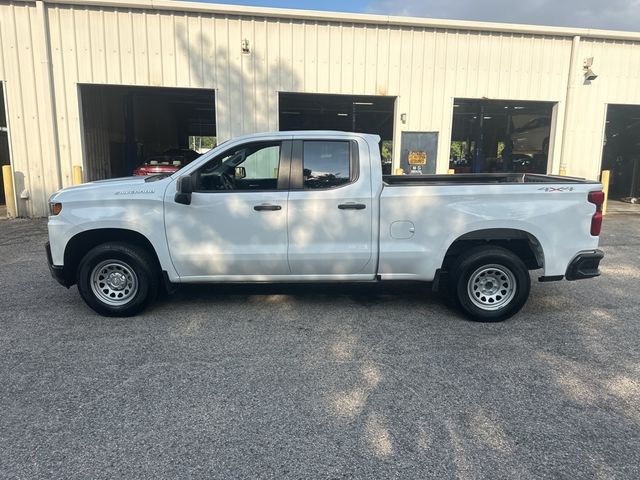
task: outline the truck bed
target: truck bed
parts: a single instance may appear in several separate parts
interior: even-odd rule
[[[565,184],[595,184],[595,181],[589,181],[581,178],[540,174],[520,173],[492,173],[490,174],[458,174],[436,175],[387,175],[383,176],[383,181],[386,186],[437,185],[454,185],[458,184],[471,185],[495,184],[508,183],[552,183],[556,184],[560,183]]]

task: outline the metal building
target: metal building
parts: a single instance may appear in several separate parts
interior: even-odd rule
[[[534,171],[597,178],[603,165],[613,170],[613,191],[622,196],[638,196],[640,143],[640,33],[259,8],[154,0],[86,0],[0,1],[0,162],[10,163],[19,216],[46,216],[48,195],[72,183],[73,166],[82,166],[85,181],[130,174],[136,164],[170,149],[188,148],[194,138],[216,137],[218,141],[246,133],[293,128],[329,128],[380,133],[387,172],[402,168],[405,173],[488,171]]]

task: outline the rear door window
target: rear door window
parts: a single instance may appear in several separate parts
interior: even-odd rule
[[[304,141],[303,150],[303,188],[308,189],[323,189],[335,187],[349,183],[353,180],[349,141],[317,141]]]

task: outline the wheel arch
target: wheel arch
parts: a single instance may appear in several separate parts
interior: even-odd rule
[[[532,234],[523,230],[510,228],[491,228],[477,230],[465,233],[454,240],[449,247],[446,252],[442,262],[441,270],[448,271],[461,253],[471,248],[484,245],[491,246],[500,246],[510,251],[520,258],[521,258],[529,270],[532,270],[545,267],[544,252],[540,241]]]
[[[64,254],[64,273],[65,279],[70,286],[76,283],[76,272],[80,261],[88,251],[101,244],[115,241],[129,243],[140,247],[151,254],[158,269],[161,269],[158,254],[150,240],[144,235],[138,232],[132,230],[121,228],[100,228],[82,231],[73,236],[66,244]]]

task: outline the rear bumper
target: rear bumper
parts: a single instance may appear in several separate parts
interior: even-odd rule
[[[575,280],[591,278],[599,276],[600,274],[598,267],[600,262],[604,256],[604,252],[601,250],[592,250],[578,253],[570,263],[567,269],[565,276],[566,280]]]
[[[48,266],[52,277],[59,283],[67,288],[71,286],[65,274],[64,266],[59,266],[53,265],[51,250],[49,241],[45,246],[47,256]]]

